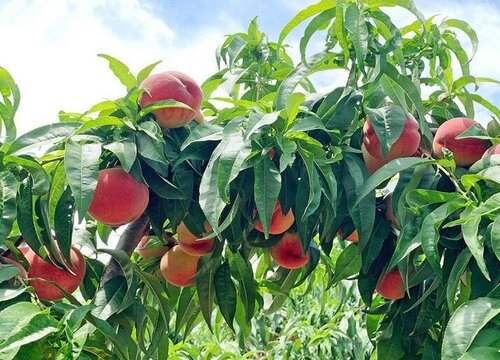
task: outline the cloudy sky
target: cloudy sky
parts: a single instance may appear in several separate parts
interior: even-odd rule
[[[128,64],[134,73],[146,65],[162,59],[158,70],[178,70],[188,73],[200,82],[216,71],[214,51],[227,34],[245,30],[249,21],[257,15],[261,29],[274,41],[283,26],[303,7],[317,1],[305,0],[242,0],[238,1],[206,0],[114,0],[63,1],[59,0],[0,0],[0,30],[1,38],[0,65],[10,71],[21,89],[22,98],[16,121],[20,134],[40,125],[57,121],[57,114],[60,110],[82,112],[98,101],[115,98],[123,95],[122,85],[112,76],[105,60],[95,55],[105,53],[118,58]],[[472,66],[473,75],[500,78],[500,40],[500,2],[493,0],[443,0],[439,1],[415,0],[425,16],[440,14],[468,21],[479,34],[480,47]],[[498,87],[482,85],[480,92],[496,104],[500,104],[500,92]],[[404,11],[392,12],[401,24],[409,23],[414,18]],[[324,75],[319,86],[326,89],[336,80]],[[297,46],[301,33],[297,30],[287,41]],[[477,116],[487,119],[488,113],[481,110]]]

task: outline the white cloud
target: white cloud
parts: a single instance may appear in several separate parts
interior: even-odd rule
[[[135,72],[154,61],[164,60],[159,69],[175,69],[188,73],[200,82],[215,70],[214,50],[224,34],[215,29],[207,29],[198,40],[190,44],[183,44],[181,38],[150,9],[135,0],[121,1],[118,7],[111,8],[106,0],[88,1],[15,1],[2,4],[0,15],[0,33],[4,35],[2,39],[2,54],[0,58],[0,65],[6,68],[13,76],[21,90],[21,103],[16,118],[19,133],[23,133],[37,126],[58,121],[56,116],[60,110],[82,112],[95,103],[104,99],[124,96],[124,89],[108,68],[107,62],[95,55],[105,53],[124,61]]]
[[[115,98],[124,94],[124,89],[110,71],[105,60],[97,57],[97,53],[106,53],[116,57],[130,66],[133,72],[154,61],[164,60],[157,70],[175,69],[186,72],[200,82],[217,70],[214,55],[215,49],[224,39],[225,34],[246,29],[221,8],[211,26],[196,29],[200,35],[186,42],[181,29],[176,33],[163,21],[157,8],[137,0],[120,1],[120,6],[109,0],[65,1],[19,0],[3,3],[0,7],[0,32],[3,36],[0,64],[11,72],[21,89],[22,98],[16,121],[21,134],[44,123],[57,122],[57,114],[60,110],[82,112],[92,104],[107,98]],[[500,10],[493,5],[470,0],[462,2],[452,1],[431,2],[416,0],[426,16],[436,13],[467,20],[477,31],[480,41],[480,48],[471,66],[473,74],[500,78],[500,69],[494,60],[500,58],[500,43],[496,37],[500,28]],[[344,82],[346,76],[337,71],[315,77],[320,90],[328,90]],[[285,8],[292,8],[296,11],[316,1],[291,1],[277,0]],[[402,23],[413,21],[414,17],[405,10],[388,10]],[[490,100],[499,94],[497,85],[482,85],[481,93]],[[303,32],[296,29],[287,41],[293,44],[292,53],[298,54],[298,42]],[[277,14],[276,19],[283,26],[289,19]],[[487,118],[489,113],[481,109],[477,117]],[[261,28],[264,33],[271,24],[261,23]],[[184,26],[199,27],[198,23]],[[248,14],[248,21],[252,18],[253,14]]]

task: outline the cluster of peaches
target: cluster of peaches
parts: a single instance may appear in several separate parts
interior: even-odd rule
[[[458,117],[447,120],[438,127],[433,140],[433,153],[438,158],[444,158],[444,147],[452,152],[457,166],[469,166],[482,158],[500,153],[500,144],[491,146],[490,141],[476,138],[456,138],[477,123],[473,120],[462,117]],[[365,164],[371,175],[390,161],[401,157],[420,157],[425,153],[430,155],[430,151],[422,151],[419,147],[420,143],[419,124],[413,116],[407,114],[401,135],[390,148],[385,158],[382,154],[380,142],[369,118],[366,119],[363,129],[363,140],[361,148]],[[382,275],[375,290],[385,298],[396,300],[405,297],[405,292],[400,272],[397,269]],[[386,208],[385,216],[395,230],[399,228],[392,210],[392,193],[385,198]],[[358,242],[358,234],[356,230],[344,239],[354,242]],[[342,238],[342,233],[337,234]]]
[[[210,225],[205,221],[204,234],[193,234],[182,221],[176,228],[176,235],[165,233],[162,240],[162,246],[150,246],[154,242],[149,233],[143,236],[136,251],[142,257],[161,257],[160,269],[165,280],[174,285],[184,287],[194,284],[199,258],[212,252],[215,242]],[[137,219],[144,213],[149,201],[149,188],[119,167],[100,170],[98,177],[98,181],[88,212],[95,220],[107,225],[115,227],[127,224]],[[170,107],[158,109],[153,112],[158,123],[163,129],[181,127],[193,120],[203,123],[203,115],[200,110],[202,101],[202,91],[193,79],[181,72],[166,72],[150,76],[140,85],[144,91],[138,100],[141,107],[163,100],[175,100],[188,105],[191,109]],[[49,282],[56,283],[60,288],[69,293],[75,292],[85,276],[85,260],[79,250],[73,247],[71,251],[71,264],[66,264],[70,272],[52,265],[41,258],[32,250],[26,247],[21,249],[29,264],[29,273],[17,263],[21,276],[31,278],[30,283],[41,300],[56,300],[63,297],[61,291]],[[443,147],[453,152],[456,163],[460,166],[467,166],[484,156],[500,153],[500,145],[488,149],[490,142],[472,138],[457,139],[456,137],[476,123],[472,119],[456,118],[447,121],[438,128],[434,140],[433,149],[436,156],[443,158]],[[379,140],[369,119],[366,120],[363,130],[362,152],[367,169],[371,174],[388,162],[396,158],[422,155],[418,150],[420,139],[418,123],[412,116],[408,114],[401,134],[397,141],[392,145],[386,157],[382,156]],[[289,231],[294,222],[294,215],[290,209],[285,215],[278,200],[273,213],[269,232],[273,235],[279,235],[279,241],[271,247],[271,255],[275,262],[284,268],[293,269],[300,268],[309,262],[309,253],[303,249],[301,240],[296,232]],[[388,299],[398,299],[404,297],[404,290],[399,270],[394,270],[382,276],[377,286],[377,292]],[[389,198],[387,216],[394,227],[398,226],[391,211]],[[263,232],[263,228],[255,209],[254,214],[256,230]],[[355,231],[345,239],[355,242],[359,241]]]

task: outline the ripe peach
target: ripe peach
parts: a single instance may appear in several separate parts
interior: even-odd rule
[[[282,212],[281,204],[277,200],[272,216],[270,226],[269,233],[274,235],[283,233],[289,229],[293,225],[294,221],[294,216],[291,210],[291,208],[285,216]],[[264,232],[263,226],[260,220],[258,220],[255,225],[255,229],[261,232]],[[257,210],[255,209],[253,213],[254,217],[256,216]]]
[[[73,266],[69,266],[75,274],[69,272],[64,269],[53,266],[37,255],[33,250],[29,249],[25,256],[30,266],[28,274],[28,278],[39,278],[57,283],[63,289],[68,293],[72,293],[78,288],[84,277],[86,269],[85,259],[81,253],[76,247],[71,248],[70,255]],[[35,292],[40,299],[48,301],[58,300],[63,298],[63,294],[54,286],[44,281],[31,280],[30,285],[34,288]]]
[[[490,141],[472,138],[456,139],[456,137],[477,123],[475,121],[467,118],[453,118],[440,125],[435,135],[433,143],[433,148],[435,155],[439,158],[444,158],[443,150],[444,146],[454,154],[455,161],[458,166],[466,166],[470,165],[481,158],[490,145]]]
[[[391,222],[391,225],[393,229],[399,229],[396,219],[393,212],[392,201],[392,197],[393,193],[391,192],[384,198],[385,206],[386,204],[386,209],[385,216],[387,220]]]
[[[177,227],[178,243],[179,247],[185,252],[190,255],[195,256],[201,256],[209,254],[213,250],[215,239],[197,240],[201,237],[199,237],[191,233],[185,224],[182,221]],[[206,236],[212,229],[208,221],[205,221],[204,228],[205,226],[206,233],[202,234],[202,237]]]
[[[195,284],[195,279],[192,279],[197,272],[199,257],[190,255],[183,251],[178,244],[164,254],[160,263],[160,271],[167,282],[176,286],[185,287]]]
[[[354,230],[351,234],[344,239],[345,240],[355,243],[357,243],[359,240],[359,236],[357,230]],[[341,238],[343,238],[343,235],[341,230],[340,229],[337,231],[337,235]]]
[[[383,158],[379,139],[369,118],[367,118],[363,127],[363,142],[369,154],[376,159],[389,161],[398,158],[412,156],[418,148],[420,141],[420,135],[418,131],[419,127],[418,123],[412,115],[408,114],[405,118],[405,123],[401,134],[394,144],[390,148],[385,159],[384,156]]]
[[[379,281],[376,287],[376,291],[383,297],[387,299],[393,300],[402,299],[405,295],[405,291],[402,278],[400,273],[398,269],[397,269],[383,275]]]
[[[298,233],[292,233],[286,232],[276,244],[271,247],[271,255],[275,262],[279,265],[285,268],[290,269],[295,269],[299,268],[308,263],[309,259],[309,254],[308,252],[304,254],[301,242]]]
[[[201,105],[203,95],[201,89],[194,79],[183,73],[175,71],[168,71],[162,73],[151,75],[142,82],[140,86],[146,90],[139,96],[139,103],[142,108],[152,103],[164,100],[173,100],[181,102],[189,106],[193,110],[181,108],[166,108],[158,109],[153,112],[160,127],[165,128],[177,128],[183,126],[195,118],[199,123],[202,118],[199,112]]]
[[[378,169],[385,165],[388,161],[383,159],[378,159],[372,156],[367,150],[364,144],[364,142],[361,146],[362,153],[365,165],[369,173],[371,174],[375,173]]]
[[[99,173],[98,181],[88,212],[93,218],[102,223],[111,226],[119,226],[124,225],[133,221],[140,217],[147,207],[149,200],[149,194],[148,187],[138,181],[130,174],[119,167],[101,170]]]
[[[489,156],[500,154],[500,144],[495,144],[497,145],[494,145],[488,149],[486,151],[482,156],[482,158]]]
[[[156,235],[144,235],[141,239],[137,246],[136,251],[142,258],[160,257],[164,255],[168,251],[168,247],[166,243],[161,244],[159,243],[148,247],[148,242],[151,240],[155,240]],[[172,238],[168,233],[164,233],[163,238],[167,241]]]

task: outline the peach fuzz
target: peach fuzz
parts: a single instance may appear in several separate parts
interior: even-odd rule
[[[182,221],[177,227],[176,231],[178,236],[178,244],[181,249],[188,254],[194,256],[201,256],[209,254],[213,250],[215,239],[198,240],[200,237],[197,236],[190,232],[186,225]],[[205,221],[204,227],[206,232],[201,237],[206,236],[212,229],[208,221]]]
[[[413,155],[419,147],[420,139],[420,135],[418,131],[419,125],[415,118],[411,114],[406,115],[403,129],[398,139],[391,146],[385,158],[383,157],[379,139],[369,118],[367,118],[363,127],[363,143],[368,153],[376,159],[389,161],[401,157],[409,157]]]
[[[287,214],[283,214],[282,211],[281,205],[279,201],[277,201],[272,215],[270,224],[269,233],[275,235],[283,233],[289,229],[293,225],[294,221],[294,216],[290,208]],[[258,220],[255,225],[255,229],[263,233],[264,231],[261,220]],[[253,213],[254,217],[256,216],[257,210],[255,209]]]
[[[82,281],[85,275],[86,267],[85,259],[81,253],[76,247],[71,247],[70,256],[73,266],[69,266],[73,273],[71,273],[64,269],[53,266],[37,255],[33,250],[29,249],[25,256],[30,266],[28,273],[28,278],[39,278],[56,283],[68,293],[73,293],[78,287]],[[35,280],[30,280],[30,284],[34,289],[36,294],[41,300],[52,301],[61,299],[64,297],[60,290],[49,283]]]
[[[149,200],[149,191],[147,186],[138,181],[130,174],[119,167],[100,170],[99,173],[98,182],[92,200],[88,209],[88,213],[96,220],[104,224],[111,226],[119,226],[127,224],[135,220],[141,216],[147,207]]]
[[[477,123],[469,118],[454,118],[446,121],[440,125],[436,132],[433,143],[433,150],[437,158],[444,158],[443,147],[453,152],[456,164],[459,166],[468,166],[480,159],[487,150],[490,144],[490,141],[472,138],[457,139],[455,138]]]
[[[277,243],[271,247],[271,255],[275,262],[284,268],[289,269],[296,269],[301,267],[308,263],[309,259],[309,254],[308,252],[304,254],[302,246],[301,241],[297,233],[285,233]]]
[[[167,100],[173,100],[181,102],[189,106],[193,110],[182,108],[166,108],[158,109],[153,112],[160,127],[165,128],[176,128],[184,126],[189,122],[194,119],[199,122],[203,122],[203,117],[201,112],[199,111],[201,106],[203,94],[201,89],[194,79],[184,73],[175,71],[168,71],[148,76],[141,84],[140,87],[145,90],[139,97],[139,105],[143,108],[152,103]]]
[[[166,281],[173,285],[180,287],[185,287],[193,285],[196,281],[193,278],[197,272],[199,257],[190,255],[183,251],[179,245],[177,245],[165,253],[163,256],[160,263],[160,270]]]
[[[383,275],[380,279],[376,287],[376,292],[386,299],[395,300],[403,298],[405,295],[405,291],[402,278],[400,273],[398,269],[392,271]]]

